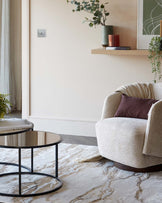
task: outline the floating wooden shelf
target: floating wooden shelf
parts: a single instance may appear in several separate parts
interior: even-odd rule
[[[99,54],[110,55],[125,56],[147,56],[149,54],[148,51],[149,50],[107,50],[104,48],[100,48],[98,49],[92,49],[91,52],[93,54]]]

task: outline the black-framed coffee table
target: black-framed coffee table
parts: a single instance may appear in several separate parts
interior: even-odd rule
[[[34,131],[26,131],[22,130],[24,131],[15,132],[7,134],[1,135],[0,138],[0,148],[7,148],[18,149],[18,164],[14,163],[4,163],[0,162],[0,164],[18,166],[18,172],[12,172],[0,174],[0,178],[2,177],[9,176],[18,175],[18,194],[2,193],[0,190],[0,195],[6,196],[17,197],[25,197],[42,195],[50,193],[55,191],[61,188],[62,187],[62,183],[60,179],[58,177],[58,145],[61,141],[61,137],[60,136],[53,133],[48,132]],[[37,148],[43,148],[48,147],[51,146],[55,146],[55,176],[50,174],[45,173],[37,172],[34,171],[34,149]],[[23,175],[49,177],[56,180],[57,182],[56,186],[50,190],[37,193],[33,193],[23,194],[22,187],[22,179]],[[31,168],[26,167],[21,164],[21,150],[23,149],[31,149]],[[28,171],[26,172],[22,172],[22,168],[26,169]]]

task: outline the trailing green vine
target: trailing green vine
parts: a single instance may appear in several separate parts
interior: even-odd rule
[[[106,6],[108,3],[109,2],[102,3],[101,4],[99,0],[94,0],[86,1],[84,0],[81,2],[74,0],[67,0],[67,3],[70,3],[75,5],[75,9],[71,10],[74,12],[85,11],[85,12],[93,14],[92,18],[89,18],[85,17],[85,21],[83,22],[88,22],[90,27],[93,27],[94,25],[98,25],[100,24],[105,26],[106,24],[107,16],[109,16],[109,12],[107,11]]]
[[[151,63],[152,68],[152,72],[154,75],[154,83],[155,83],[162,78],[161,69],[160,70],[161,63],[162,53],[161,55],[160,48],[161,42],[161,38],[156,36],[152,38],[150,43],[149,44],[149,53],[148,57]]]

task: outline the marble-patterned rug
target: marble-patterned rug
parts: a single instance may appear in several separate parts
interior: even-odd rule
[[[0,202],[11,203],[15,202],[16,203],[47,203],[82,203],[98,202],[105,203],[162,203],[162,172],[148,173],[137,173],[120,170],[113,166],[113,163],[105,159],[86,161],[87,160],[98,155],[98,149],[94,146],[90,146],[67,144],[60,143],[59,146],[59,176],[63,182],[63,187],[56,192],[42,196],[36,197],[20,198],[16,198],[0,196]],[[34,154],[34,167],[35,171],[39,171],[54,174],[54,147],[48,147],[50,148],[35,149]],[[23,176],[23,193],[46,190],[52,187],[54,183],[49,178],[35,177],[27,177]],[[0,191],[7,192],[17,192],[18,180],[16,176],[0,178]],[[0,161],[17,162],[17,150],[7,149],[0,149]],[[23,160],[22,164],[30,167],[30,150],[23,150],[22,153]],[[16,171],[18,168],[11,166],[0,166],[0,173],[8,171]]]

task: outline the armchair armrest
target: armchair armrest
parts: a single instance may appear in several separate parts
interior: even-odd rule
[[[144,154],[153,156],[162,157],[162,100],[157,102],[151,107],[151,108],[148,115],[148,120],[146,129],[144,145],[143,152]]]
[[[121,100],[121,95],[123,95],[119,92],[114,92],[114,93],[106,97],[104,103],[102,111],[101,121],[102,120],[106,118],[114,117],[116,111],[119,105]]]

